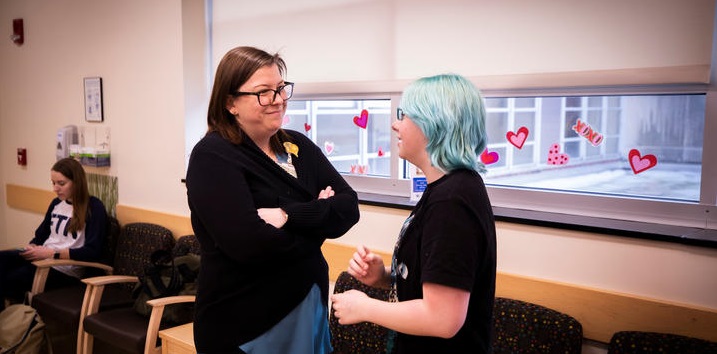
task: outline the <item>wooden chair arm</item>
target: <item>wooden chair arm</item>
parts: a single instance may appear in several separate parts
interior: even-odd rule
[[[67,265],[74,265],[99,269],[104,271],[108,274],[112,274],[113,270],[113,267],[97,262],[92,262],[80,261],[69,259],[44,259],[32,262],[36,267],[36,271],[33,280],[32,288],[28,294],[28,299],[31,303],[33,296],[43,292],[46,284],[50,269],[52,266]]]
[[[113,272],[113,267],[103,263],[95,262],[82,261],[70,259],[45,259],[41,260],[31,262],[38,268],[43,267],[49,267],[59,265],[75,265],[87,267],[97,268],[105,271],[109,273]]]
[[[86,283],[89,286],[102,286],[110,284],[119,283],[124,283],[139,282],[139,278],[137,276],[121,275],[108,275],[104,276],[99,276],[82,279],[82,282]]]
[[[81,280],[87,285],[80,316],[80,328],[82,328],[82,323],[85,317],[97,313],[105,286],[109,284],[128,283],[138,283],[140,279],[136,276],[120,275],[109,275],[105,276],[101,276],[86,278]]]
[[[175,296],[171,296],[158,298],[146,301],[148,302],[146,303],[153,307],[153,312],[155,307],[162,307],[168,305],[179,303],[188,302],[194,302],[196,297],[195,295],[177,295]]]
[[[144,353],[157,354],[161,353],[161,348],[156,345],[161,320],[165,306],[168,305],[186,302],[195,302],[195,295],[178,295],[148,300],[147,303],[152,306],[152,310],[147,330]]]

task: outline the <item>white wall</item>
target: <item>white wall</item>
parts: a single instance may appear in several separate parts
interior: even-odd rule
[[[276,0],[270,10],[261,2],[227,0],[214,0],[213,55],[215,65],[227,50],[237,45],[256,45],[271,51],[280,51],[287,60],[291,80],[299,83],[319,81],[411,80],[421,76],[450,72],[474,76],[705,65],[710,63],[714,0],[621,0],[583,1],[561,0],[538,1],[528,0],[367,0]]]
[[[57,129],[68,124],[106,126],[111,128],[111,166],[106,172],[119,178],[119,203],[177,214],[188,214],[185,187],[180,181],[184,177],[185,121],[182,2],[175,0],[148,1],[74,0],[51,1],[43,0],[1,0],[0,5],[0,27],[4,33],[0,42],[0,157],[0,184],[4,187],[8,183],[50,189],[49,170],[55,160],[55,143]],[[36,216],[6,208],[3,201],[0,246],[26,241],[39,222]],[[91,124],[84,121],[83,77],[98,76],[103,78],[104,122]],[[18,47],[9,40],[13,18],[24,18],[25,44]],[[22,168],[15,163],[17,147],[27,148],[28,165]]]
[[[17,48],[5,35],[0,35],[0,185],[3,202],[7,183],[49,189],[49,169],[54,160],[54,142],[57,129],[67,124],[86,125],[83,116],[82,77],[101,76],[104,81],[105,122],[100,124],[112,128],[112,166],[108,172],[119,177],[119,203],[173,214],[188,215],[184,186],[180,183],[185,167],[185,116],[204,121],[201,105],[187,88],[205,84],[201,75],[190,69],[187,57],[188,31],[195,27],[183,22],[183,8],[200,0],[0,0],[0,29],[9,37],[13,17],[25,18],[26,43]],[[480,2],[482,7],[469,7],[476,15],[461,11],[459,17],[437,16],[434,24],[421,22],[432,14],[439,15],[446,10],[421,1],[286,1],[269,8],[282,12],[272,14],[274,28],[288,20],[291,26],[267,34],[251,26],[268,22],[254,18],[267,9],[262,2],[215,1],[215,14],[243,14],[245,27],[216,23],[242,35],[240,39],[214,44],[214,56],[237,44],[272,45],[268,37],[286,39],[282,49],[289,63],[289,76],[304,81],[409,78],[439,69],[476,70],[465,75],[492,74],[530,70],[554,71],[558,62],[573,65],[562,69],[670,66],[709,64],[710,38],[704,39],[703,26],[711,33],[714,10],[712,1],[658,1],[654,0],[569,2],[500,1],[460,2],[461,7]],[[666,243],[501,223],[498,224],[499,267],[501,271],[596,287],[717,309],[717,250]],[[364,243],[390,253],[406,211],[362,206],[361,222],[338,241],[352,245]],[[476,30],[469,36],[444,38],[432,43],[429,35],[413,38],[410,33],[381,23],[374,28],[372,20],[387,21],[394,13],[400,24],[412,21],[426,29],[486,20],[503,31]],[[0,203],[0,248],[27,242],[42,217],[10,208]],[[581,41],[543,52],[530,46],[529,40],[512,32],[513,28],[538,33],[541,37],[556,36],[570,42],[573,36],[537,20],[545,18],[551,23],[567,21],[591,35],[591,42],[600,44],[600,51]],[[462,48],[492,41],[500,45],[498,50],[475,49],[476,53],[446,56],[447,47]],[[523,16],[517,23],[500,15],[509,9],[534,4],[530,16]],[[313,36],[323,34],[348,35],[354,45],[343,43],[329,45]],[[22,168],[15,163],[16,147],[27,147],[29,166]],[[256,9],[222,9],[230,3],[256,3]],[[374,39],[388,32],[392,37],[380,42],[357,37],[367,33]],[[320,23],[332,24],[317,34]],[[514,52],[520,47],[533,48],[524,53]],[[459,6],[452,0],[440,6]],[[500,41],[487,37],[498,34]]]

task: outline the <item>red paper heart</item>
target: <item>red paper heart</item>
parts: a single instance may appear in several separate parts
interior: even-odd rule
[[[304,123],[304,128],[307,133],[311,128],[311,125],[307,124],[309,123]]]
[[[634,173],[637,174],[656,166],[657,160],[655,156],[650,154],[643,156],[642,157],[637,149],[631,149],[628,155],[628,159],[631,167]]]
[[[385,154],[384,153],[381,147],[379,147],[378,152],[379,153],[377,153],[379,157],[381,157]]]
[[[368,120],[368,111],[364,109],[361,113],[360,117],[356,115],[353,119],[354,124],[364,129],[366,129]]]
[[[508,131],[506,135],[507,140],[513,145],[519,149],[521,149],[526,141],[529,134],[528,128],[522,125],[518,130],[518,134],[511,131]]]
[[[488,152],[487,148],[480,156],[481,161],[486,165],[496,163],[499,159],[499,154],[496,152]]]

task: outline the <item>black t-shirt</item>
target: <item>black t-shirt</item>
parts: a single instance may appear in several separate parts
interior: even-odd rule
[[[397,353],[488,353],[491,345],[492,317],[495,292],[496,262],[496,247],[495,224],[491,206],[482,178],[475,172],[467,170],[457,170],[428,185],[407,223],[394,251],[397,293],[399,302],[422,298],[422,283],[427,282],[466,290],[471,292],[466,321],[454,338],[447,339],[432,337],[398,334],[395,342]]]

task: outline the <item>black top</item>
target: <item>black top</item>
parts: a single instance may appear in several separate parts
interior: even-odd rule
[[[194,148],[190,158],[186,181],[193,230],[201,245],[201,267],[198,282],[194,328],[195,342],[198,352],[234,352],[239,345],[255,338],[276,324],[304,299],[313,284],[319,284],[324,302],[328,300],[328,267],[320,248],[325,239],[339,237],[349,230],[359,219],[357,195],[333,167],[320,149],[300,132],[286,130],[298,148],[298,156],[291,156],[297,175],[295,179],[268,157],[249,139],[239,145],[232,144],[215,132],[207,134]],[[257,215],[257,208],[281,207],[288,215],[288,221],[280,230],[265,222]],[[336,193],[332,198],[317,200],[319,191],[330,185]]]
[[[495,292],[496,266],[496,237],[494,219],[489,199],[482,178],[475,172],[467,170],[457,170],[429,184],[408,220],[396,247],[395,256],[396,281],[398,300],[403,301],[422,298],[422,283],[433,283],[466,290],[471,292],[467,316],[464,325],[453,338],[445,339],[434,337],[408,335],[399,333],[396,339],[396,353],[489,353],[492,327],[492,316]]]

